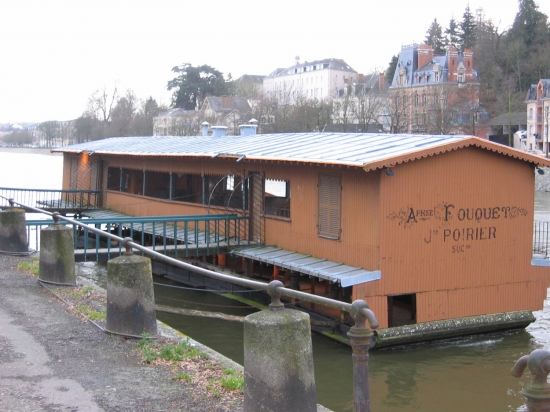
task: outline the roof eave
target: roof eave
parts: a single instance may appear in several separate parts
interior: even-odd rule
[[[476,137],[472,136],[459,141],[449,143],[445,143],[425,149],[423,149],[398,156],[393,156],[373,162],[365,163],[362,168],[367,172],[385,168],[390,168],[400,164],[407,163],[413,161],[470,147],[476,147],[506,156],[532,164],[538,167],[550,167],[550,159],[523,152],[519,150],[495,143]]]

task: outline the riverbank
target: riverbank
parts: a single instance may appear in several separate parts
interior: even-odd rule
[[[146,343],[106,334],[84,318],[94,316],[74,316],[86,312],[91,315],[101,310],[94,307],[83,309],[80,304],[70,305],[65,304],[47,289],[40,286],[35,277],[18,269],[18,265],[23,259],[0,254],[0,410],[12,411],[27,410],[48,410],[52,409],[99,411],[156,411],[175,410],[198,411],[237,411],[242,409],[242,394],[226,396],[219,390],[213,390],[216,386],[212,380],[197,381],[193,379],[193,371],[178,370],[179,363],[174,364],[155,356],[157,346],[165,343]],[[208,358],[210,368],[224,372],[227,368],[206,354],[204,359]],[[86,294],[94,295],[91,288]]]
[[[41,148],[35,147],[37,148],[31,147],[12,147],[0,146],[0,152],[23,153],[42,154],[47,155],[62,156],[62,154],[60,153],[53,153],[51,152],[52,148],[45,148],[39,147]]]

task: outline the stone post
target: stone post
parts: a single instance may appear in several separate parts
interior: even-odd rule
[[[536,349],[529,355],[525,355],[518,360],[512,369],[512,375],[516,377],[521,377],[525,369],[528,368],[533,376],[533,381],[525,385],[522,392],[527,401],[527,412],[550,412],[550,385],[547,381],[547,376],[550,371],[550,352],[542,349]]]
[[[28,251],[28,246],[25,222],[25,210],[18,208],[11,208],[0,211],[0,251],[8,252],[21,253]]]
[[[58,224],[56,216],[54,216],[54,224],[42,229],[40,235],[39,281],[59,285],[74,286],[76,283],[75,264],[74,249],[73,232],[72,228]]]
[[[157,331],[151,260],[146,257],[129,254],[127,246],[127,254],[108,261],[106,331],[113,333],[130,336],[156,335]]]
[[[272,281],[270,293],[273,299],[269,309],[246,316],[244,324],[244,371],[245,385],[244,412],[296,411],[305,412],[317,410],[311,337],[309,315],[300,311],[284,308],[275,290],[283,284],[279,281]]]

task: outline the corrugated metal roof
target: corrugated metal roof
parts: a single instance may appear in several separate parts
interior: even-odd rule
[[[410,161],[471,146],[491,151],[542,166],[550,166],[550,162],[542,158],[482,139],[469,136],[446,135],[378,134],[358,133],[283,133],[279,134],[259,134],[248,136],[227,136],[223,137],[201,136],[160,136],[111,138],[83,143],[53,150],[58,152],[78,153],[85,151],[102,154],[137,156],[157,156],[227,158],[292,162],[349,166],[372,170]]]
[[[336,164],[361,167],[366,164],[386,157],[397,156],[413,151],[421,150],[443,144],[463,140],[465,136],[400,135],[392,134],[330,133],[284,133],[282,134],[260,134],[249,136],[227,136],[223,137],[201,136],[165,136],[112,138],[82,143],[57,150],[63,152],[77,152],[86,151],[104,154],[155,156],[231,157],[261,160],[273,160]]]
[[[254,247],[237,249],[232,251],[235,255],[278,266],[290,270],[329,281],[335,283],[339,283],[342,287],[346,287],[362,283],[381,279],[381,273],[379,270],[375,271],[369,271],[364,269],[346,265],[336,262],[318,258],[303,254],[278,248],[271,246],[265,247]]]

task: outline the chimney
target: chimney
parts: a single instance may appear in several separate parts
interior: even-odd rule
[[[212,131],[212,136],[215,137],[225,137],[227,133],[227,126],[213,126],[211,127]]]
[[[380,72],[379,74],[378,81],[378,87],[380,91],[382,91],[386,89],[386,85],[385,74],[384,72]]]
[[[256,135],[256,131],[258,126],[254,124],[241,124],[243,125],[239,125],[239,130],[240,136],[249,136]]]
[[[471,79],[473,74],[473,53],[472,49],[464,49],[463,54],[464,64],[466,77],[467,79]]]
[[[453,82],[457,81],[458,58],[458,52],[456,48],[452,46],[449,46],[447,52],[447,57],[448,77],[448,81],[453,81]]]
[[[204,136],[208,136],[209,124],[207,121],[205,121],[201,123],[201,135]]]
[[[426,44],[422,44],[424,45],[419,45],[417,50],[418,56],[418,69],[422,68],[433,60],[433,49],[430,45]]]

